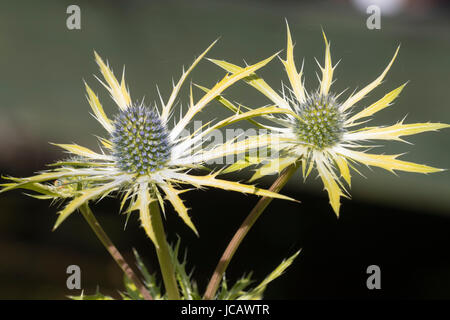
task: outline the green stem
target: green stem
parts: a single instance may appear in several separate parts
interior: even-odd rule
[[[169,251],[169,247],[166,240],[165,233],[160,212],[159,205],[158,201],[152,201],[149,206],[150,206],[151,220],[156,241],[155,245],[158,259],[165,287],[169,300],[180,300],[180,297],[174,271],[173,262]]]
[[[149,292],[131,268],[127,263],[121,254],[118,250],[114,245],[97,220],[89,207],[87,203],[84,203],[80,208],[81,213],[88,223],[91,228],[115,261],[126,275],[136,286],[142,295],[146,300],[151,300],[153,299]]]
[[[219,261],[206,289],[203,299],[209,300],[214,298],[218,289],[221,280],[229,264],[237,249],[253,225],[273,199],[269,197],[262,197],[257,203],[232,238]],[[269,189],[271,191],[279,193],[298,168],[298,164],[294,163],[282,171],[280,175]]]

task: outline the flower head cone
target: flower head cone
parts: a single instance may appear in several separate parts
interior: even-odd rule
[[[425,165],[399,160],[400,154],[389,155],[383,154],[375,154],[368,152],[370,147],[369,142],[379,140],[389,140],[404,141],[401,137],[450,127],[442,123],[416,123],[406,124],[403,120],[391,125],[366,127],[361,125],[369,121],[374,114],[390,106],[406,85],[406,83],[388,93],[377,101],[357,111],[357,106],[369,92],[381,84],[397,55],[399,47],[381,75],[367,85],[344,100],[330,90],[336,65],[333,66],[330,51],[330,45],[324,33],[325,47],[325,59],[323,67],[318,63],[321,71],[320,84],[315,92],[306,92],[301,70],[297,69],[294,61],[293,44],[289,28],[287,26],[287,59],[282,61],[291,86],[284,86],[281,95],[274,90],[261,78],[255,74],[242,79],[268,97],[279,110],[286,110],[286,115],[266,115],[265,117],[277,125],[270,127],[278,144],[272,147],[279,150],[280,158],[273,158],[257,169],[251,180],[279,172],[284,168],[301,160],[304,179],[308,176],[312,170],[316,169],[328,194],[331,205],[335,213],[339,216],[341,196],[349,196],[347,189],[351,184],[351,175],[350,170],[356,163],[383,168],[391,172],[400,171],[427,173],[437,172],[442,170]],[[240,72],[243,68],[221,60],[210,60],[229,72]],[[252,165],[250,160],[247,165]]]
[[[100,81],[110,94],[119,109],[114,117],[108,117],[97,96],[86,83],[87,98],[94,116],[107,132],[107,137],[99,138],[102,146],[100,153],[75,144],[57,144],[72,155],[70,159],[54,163],[52,169],[27,178],[7,178],[12,182],[3,184],[2,192],[18,188],[39,192],[38,198],[54,199],[69,198],[69,202],[59,213],[55,228],[82,205],[92,200],[98,200],[115,192],[122,196],[121,210],[127,213],[139,210],[141,223],[149,237],[156,243],[149,208],[150,202],[158,202],[163,211],[166,200],[170,202],[183,221],[197,234],[197,231],[188,214],[188,210],[179,195],[189,189],[181,189],[181,185],[190,185],[195,188],[210,187],[284,199],[290,198],[250,185],[218,179],[217,172],[204,175],[192,175],[190,169],[202,168],[205,161],[225,156],[225,149],[217,147],[206,151],[201,148],[201,141],[209,132],[246,117],[245,115],[236,115],[213,124],[207,125],[205,130],[183,135],[184,131],[195,115],[233,83],[251,74],[269,62],[274,56],[243,69],[239,72],[224,77],[196,102],[191,92],[189,105],[185,113],[170,126],[176,100],[182,85],[188,75],[212,46],[199,56],[188,70],[184,71],[179,81],[174,85],[173,90],[166,103],[160,96],[160,106],[148,106],[142,103],[133,103],[123,75],[121,81],[117,80],[113,72],[96,52],[95,58],[103,77]]]

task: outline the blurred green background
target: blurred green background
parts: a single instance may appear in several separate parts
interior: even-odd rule
[[[117,75],[126,65],[126,77],[133,100],[157,101],[156,84],[166,99],[170,93],[172,79],[178,80],[182,70],[214,40],[221,39],[207,55],[239,64],[256,62],[286,47],[285,17],[289,22],[294,41],[297,64],[305,59],[306,88],[313,91],[317,86],[315,57],[322,62],[324,49],[321,27],[331,42],[333,61],[340,60],[333,89],[336,93],[348,88],[344,96],[370,82],[382,72],[397,47],[401,43],[400,54],[384,82],[361,103],[367,105],[409,80],[407,87],[393,106],[377,114],[374,124],[393,124],[407,115],[406,122],[450,122],[449,84],[450,76],[450,15],[445,3],[436,1],[406,9],[396,16],[382,17],[380,30],[368,30],[366,26],[367,13],[356,10],[350,1],[216,1],[207,0],[179,1],[1,1],[0,6],[0,173],[4,175],[29,175],[44,168],[45,164],[62,157],[64,153],[47,143],[77,143],[95,149],[99,147],[94,136],[105,134],[99,124],[90,116],[83,85],[83,79],[98,93],[107,113],[111,115],[118,110],[93,75],[99,73],[93,58],[93,49],[108,60]],[[320,241],[327,243],[336,228],[347,222],[355,228],[368,228],[380,236],[391,221],[395,226],[391,239],[398,239],[409,233],[401,227],[411,218],[419,229],[409,235],[416,239],[421,226],[434,219],[424,234],[433,234],[433,223],[442,228],[450,217],[450,181],[448,172],[426,175],[400,173],[396,176],[380,169],[361,168],[365,178],[354,173],[351,192],[353,200],[343,200],[342,220],[335,221],[319,182],[314,175],[305,183],[300,179],[291,182],[287,190],[303,202],[301,210],[274,202],[278,230],[262,229],[259,234],[266,232],[277,237],[275,248],[282,248],[282,257],[268,252],[267,268],[255,272],[261,277],[293,250],[308,243],[314,248],[312,231],[325,225]],[[55,233],[50,232],[57,209],[45,203],[28,199],[18,192],[0,196],[0,298],[61,298],[72,293],[65,288],[65,266],[78,263],[86,273],[83,282],[88,293],[94,291],[97,284],[109,291],[120,287],[120,272],[91,234],[80,217],[73,217]],[[206,235],[198,239],[188,233],[171,212],[167,219],[175,225],[171,236],[183,234],[197,264],[204,259],[206,264],[198,267],[199,283],[204,285],[228,239],[257,199],[214,191],[188,196],[195,223],[203,224]],[[450,134],[445,131],[415,136],[407,139],[413,145],[390,143],[376,151],[383,153],[407,153],[402,159],[444,168],[449,168],[450,150]],[[124,218],[118,216],[114,199],[98,207],[100,217],[126,254],[134,246],[148,252],[148,261],[153,263],[152,249],[135,221],[122,233]],[[249,86],[239,84],[225,92],[228,98],[256,108],[269,102]],[[267,294],[272,298],[321,297],[341,296],[337,285],[321,294],[290,288],[287,274],[286,287],[277,286]],[[205,59],[192,74],[192,81],[210,87],[223,76],[223,72]],[[287,81],[280,62],[275,60],[259,73],[276,89],[281,88],[281,81]],[[257,245],[260,238],[256,237],[241,249],[254,259],[231,271],[238,275],[255,267],[259,253],[249,246],[253,243]],[[81,30],[68,30],[66,9],[72,3],[81,7]],[[214,215],[217,201],[227,202],[233,198],[242,210],[231,209],[230,216]],[[222,117],[229,114],[216,104],[197,118]],[[447,296],[447,289],[439,293],[431,286],[417,290],[420,297]],[[432,273],[441,275],[449,282],[450,272],[440,264]],[[444,233],[439,243],[430,242],[430,247],[441,246],[442,251],[450,248]],[[350,297],[363,294],[363,287],[347,293]],[[380,258],[388,264],[395,258],[393,254]],[[194,252],[201,249],[211,253],[206,257]],[[210,241],[211,248],[206,249],[201,241]],[[182,91],[182,103],[186,103],[186,91]],[[213,228],[229,228],[215,234]],[[292,271],[307,273],[318,269]],[[319,246],[318,251],[333,253]]]

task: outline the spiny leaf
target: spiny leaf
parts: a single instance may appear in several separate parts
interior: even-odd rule
[[[261,299],[264,292],[268,284],[276,279],[282,275],[288,267],[292,264],[295,259],[299,254],[301,250],[299,250],[293,255],[287,259],[283,260],[281,264],[273,271],[255,288],[239,298],[239,300],[257,299]]]
[[[119,186],[122,182],[121,180],[117,180],[110,183],[97,187],[89,189],[84,190],[80,192],[81,195],[75,198],[62,210],[58,213],[59,215],[53,229],[54,230],[59,227],[60,224],[72,213],[82,205],[88,201],[94,199],[98,197],[107,195]]]

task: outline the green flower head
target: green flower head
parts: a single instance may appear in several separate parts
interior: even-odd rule
[[[67,217],[81,206],[89,201],[102,198],[114,192],[118,192],[122,198],[121,210],[127,213],[138,210],[142,224],[148,236],[156,243],[148,205],[153,202],[158,202],[163,211],[166,200],[170,202],[184,222],[197,234],[197,231],[188,214],[188,210],[179,196],[184,190],[180,185],[190,185],[196,188],[212,187],[264,196],[286,199],[290,198],[249,185],[216,178],[219,172],[205,175],[193,175],[191,169],[202,169],[207,161],[228,155],[247,151],[234,141],[229,141],[224,145],[219,145],[207,150],[201,148],[202,141],[209,133],[226,125],[254,115],[254,112],[250,114],[238,114],[213,124],[205,125],[205,130],[183,135],[194,116],[232,84],[251,74],[272,60],[274,56],[245,68],[240,72],[223,78],[195,103],[191,87],[189,108],[173,125],[169,127],[169,120],[172,119],[175,103],[182,85],[188,75],[213,45],[201,54],[175,85],[166,103],[160,95],[160,105],[150,106],[133,103],[123,75],[120,83],[107,63],[95,52],[95,58],[104,79],[100,81],[107,90],[120,110],[114,117],[108,117],[97,96],[86,83],[87,98],[94,116],[107,132],[107,138],[100,138],[102,149],[100,153],[75,144],[57,144],[72,155],[70,159],[55,163],[52,169],[27,178],[8,178],[12,182],[3,184],[2,192],[19,188],[32,190],[40,194],[35,197],[50,199],[71,199],[59,213],[55,228],[59,226]]]
[[[319,65],[322,74],[318,88],[311,93],[305,89],[302,68],[299,72],[294,61],[293,44],[289,28],[287,26],[287,40],[286,59],[282,61],[291,86],[284,86],[281,95],[271,88],[262,78],[255,74],[242,79],[268,97],[278,110],[276,114],[264,115],[265,119],[272,121],[277,126],[271,126],[272,140],[279,144],[270,146],[278,151],[281,157],[266,160],[256,171],[252,178],[254,180],[266,175],[277,173],[288,166],[301,161],[304,179],[315,167],[328,193],[331,205],[335,213],[339,216],[341,196],[350,196],[344,181],[350,188],[351,180],[350,170],[354,163],[380,167],[392,172],[396,170],[421,173],[429,173],[443,171],[439,169],[398,159],[399,155],[372,154],[367,152],[367,141],[378,140],[394,140],[403,141],[400,137],[450,127],[446,123],[419,123],[405,124],[401,121],[388,126],[359,127],[369,121],[372,115],[390,106],[404,88],[404,84],[390,92],[377,101],[357,111],[357,104],[382,82],[398,54],[399,47],[381,75],[360,90],[351,95],[347,99],[341,100],[340,95],[330,91],[333,80],[333,75],[336,65],[332,66],[330,45],[324,33],[325,49],[325,61],[323,67]],[[224,61],[211,59],[211,61],[231,73],[241,72],[243,68]],[[259,158],[253,162],[249,161],[247,165],[258,164],[262,162]]]

